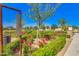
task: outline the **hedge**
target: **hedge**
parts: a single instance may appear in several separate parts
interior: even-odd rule
[[[55,56],[64,46],[66,42],[65,38],[66,40],[66,36],[64,35],[62,36],[61,36],[54,40],[50,41],[50,43],[49,43],[45,46],[41,48],[40,48],[34,52],[33,51],[32,56]]]

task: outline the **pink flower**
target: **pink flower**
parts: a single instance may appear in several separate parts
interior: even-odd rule
[[[37,48],[39,48],[39,45],[32,44],[32,47]]]
[[[15,50],[16,54],[19,50],[17,47]]]
[[[25,34],[27,32],[23,31],[22,30],[21,34]]]
[[[47,44],[49,42],[46,40],[44,40],[44,43]]]
[[[43,43],[41,41],[37,41],[41,44]]]
[[[44,39],[48,41],[50,39],[46,38]]]

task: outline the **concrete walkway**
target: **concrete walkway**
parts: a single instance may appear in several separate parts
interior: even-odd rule
[[[64,56],[79,56],[79,33],[75,33],[73,37],[73,39],[69,47],[65,53]]]

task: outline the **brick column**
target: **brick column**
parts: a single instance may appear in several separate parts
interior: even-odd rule
[[[3,30],[2,25],[2,5],[0,5],[0,55],[2,55],[3,51],[3,31],[2,28]]]

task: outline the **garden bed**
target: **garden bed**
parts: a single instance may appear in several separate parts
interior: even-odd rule
[[[36,51],[32,53],[32,56],[55,56],[64,46],[66,42],[66,36],[61,36],[56,39],[49,42],[51,43],[49,43],[45,46],[41,48],[40,48]]]
[[[31,44],[35,44],[33,42],[36,35],[35,34],[32,34],[32,33],[34,33],[35,31],[28,32],[24,34],[24,35],[22,36],[22,45],[23,45],[22,49],[23,49],[23,54],[24,56],[29,56],[29,55],[32,55],[32,56],[53,56],[56,55],[64,46],[66,42],[66,35],[62,33],[62,34],[57,36],[55,35],[55,36],[54,35],[55,33],[52,31],[45,32],[45,31],[44,32],[40,32],[40,33],[43,33],[42,36],[40,36],[41,38],[39,40],[43,37],[44,39],[42,41],[44,41],[44,42],[40,42],[41,45],[39,48],[33,50],[33,48],[31,47]],[[4,46],[4,54],[5,56],[12,56],[12,55],[16,55],[16,53],[18,53],[17,55],[19,55],[19,51],[20,51],[20,41],[18,39],[13,42],[12,42]],[[45,38],[47,38],[47,36],[50,36],[48,37],[49,40],[46,41]],[[52,38],[52,36],[56,38]],[[31,33],[32,35],[30,36]],[[29,34],[27,35],[27,34]],[[35,35],[33,36],[33,35]],[[46,35],[48,35],[46,36]],[[57,33],[56,33],[57,34]],[[50,37],[50,38],[49,38]],[[28,40],[27,40],[28,39]]]

